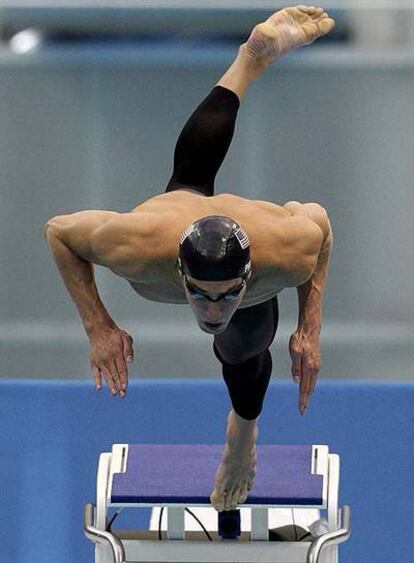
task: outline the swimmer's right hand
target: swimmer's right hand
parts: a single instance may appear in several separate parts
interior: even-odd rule
[[[91,353],[90,351],[91,366],[94,376],[97,390],[102,389],[102,375],[103,375],[111,391],[112,395],[119,395],[125,397],[128,384],[128,374],[127,363],[133,362],[133,338],[125,331],[116,326],[114,327],[105,327],[96,329],[90,336]]]

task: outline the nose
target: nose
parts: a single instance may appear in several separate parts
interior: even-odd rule
[[[205,310],[205,314],[207,322],[216,323],[220,321],[222,317],[222,310],[221,306],[213,302],[207,304],[207,306]]]

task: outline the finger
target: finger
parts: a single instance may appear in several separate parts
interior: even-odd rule
[[[102,374],[98,367],[93,363],[91,363],[91,366],[93,374],[95,379],[96,387],[97,390],[101,390],[102,388]]]
[[[314,390],[315,390],[318,374],[317,372],[311,379],[310,394],[313,394]]]
[[[291,335],[289,342],[289,350],[292,360],[298,351],[298,345],[296,333],[295,333]]]
[[[116,370],[113,364],[113,362],[104,362],[104,365],[102,369],[103,372],[109,387],[112,394],[112,395],[116,395],[118,391],[115,377],[115,372]]]
[[[309,389],[308,378],[306,377],[302,377],[300,384],[299,393],[299,409],[302,415],[305,414],[308,405],[309,393]]]
[[[292,359],[292,374],[293,380],[297,383],[301,382],[302,372],[301,366],[302,364],[302,354],[300,353],[294,353],[294,351],[291,355]]]
[[[293,379],[296,383],[300,383],[301,373],[301,361],[302,354],[299,345],[298,336],[295,332],[291,337],[289,343],[289,350],[292,361],[292,375]]]
[[[117,371],[119,375],[120,381],[120,393],[122,397],[124,397],[126,393],[128,379],[128,375],[127,366],[126,364],[123,356],[121,356],[117,358],[116,357],[115,362]]]
[[[303,361],[304,373],[309,373],[307,374],[312,375],[318,372],[320,368],[320,354],[311,349],[304,351],[304,356]]]
[[[313,365],[310,360],[308,352],[304,352],[302,358],[302,364],[301,369],[302,375],[301,384],[302,384],[301,388],[305,393],[309,394],[311,386],[311,379],[314,373],[313,369]]]
[[[116,390],[116,394],[120,393],[122,391],[122,387],[121,376],[119,372],[118,367],[116,362],[116,358],[114,358],[110,361],[110,365],[112,377],[115,385]]]
[[[302,376],[302,371],[301,366],[302,364],[301,359],[301,355],[299,354],[293,358],[292,365],[292,373],[293,381],[296,383],[300,383]]]
[[[123,349],[125,361],[129,363],[132,363],[134,359],[133,343],[133,339],[127,333],[123,333],[122,335]]]
[[[316,380],[321,367],[320,358],[317,354],[310,352],[305,352],[304,357],[303,364],[302,368],[303,374],[307,381],[309,395],[313,392],[316,384]]]

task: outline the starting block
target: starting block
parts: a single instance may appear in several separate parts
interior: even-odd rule
[[[114,444],[111,453],[101,453],[98,464],[96,502],[85,506],[85,535],[95,543],[95,563],[177,563],[214,562],[229,563],[338,563],[338,545],[350,537],[350,510],[348,506],[338,508],[339,474],[339,455],[329,452],[328,446],[322,445],[257,445],[257,472],[253,486],[246,501],[239,510],[216,512],[211,506],[209,496],[213,489],[215,474],[222,458],[224,445],[141,445]],[[295,532],[294,541],[280,541],[277,530],[269,530],[269,514],[286,509],[311,510],[320,517],[321,511],[326,511],[327,528],[317,535],[308,533],[300,539]],[[112,531],[107,510],[114,508],[152,507],[153,516],[159,513],[159,523],[145,530]],[[190,507],[204,507],[216,521],[216,531],[208,531],[199,521],[199,531],[189,530],[186,521]],[[240,511],[250,512],[248,531],[242,531],[240,525]],[[163,535],[161,524],[162,511],[166,508],[167,523]]]

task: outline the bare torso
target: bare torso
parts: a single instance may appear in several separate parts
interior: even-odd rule
[[[252,275],[248,283],[246,293],[239,308],[245,308],[269,300],[285,288],[301,285],[310,278],[315,268],[322,239],[320,229],[304,212],[299,203],[295,211],[266,201],[251,200],[231,194],[221,194],[211,197],[206,197],[192,190],[179,190],[155,196],[145,201],[126,214],[122,215],[124,223],[133,234],[135,222],[140,236],[131,235],[123,245],[122,260],[115,259],[113,265],[105,263],[113,272],[126,279],[139,295],[152,301],[180,304],[188,304],[176,266],[179,237],[186,227],[195,220],[208,215],[227,215],[240,224],[249,235],[251,243]],[[142,224],[146,225],[144,234],[140,228]]]

